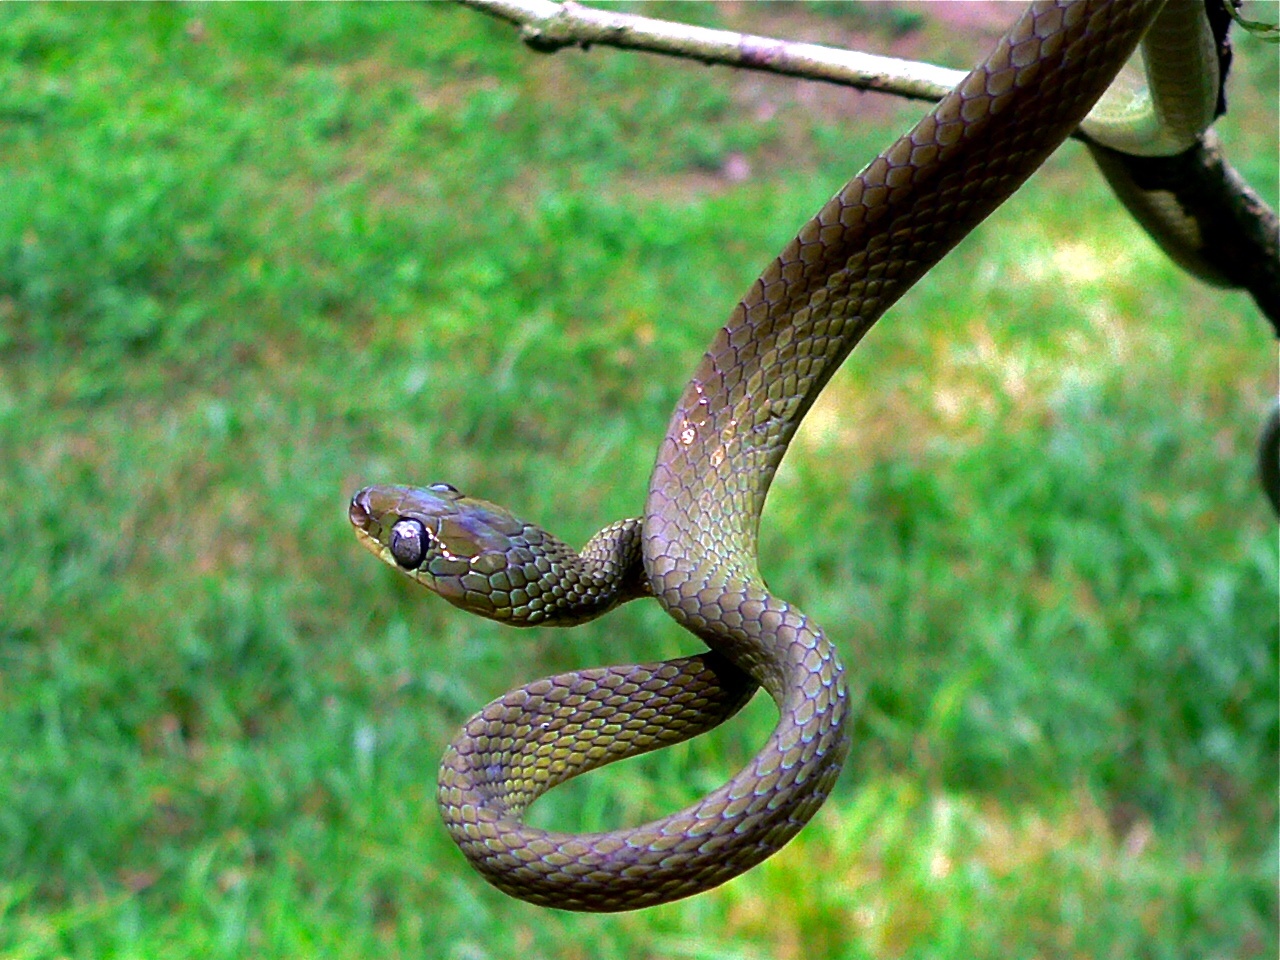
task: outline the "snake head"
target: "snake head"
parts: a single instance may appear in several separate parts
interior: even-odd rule
[[[448,484],[439,483],[423,488],[403,486],[371,486],[356,492],[350,503],[349,518],[362,545],[392,566],[461,609],[504,622],[528,623],[528,597],[538,590],[535,581],[543,575],[530,550],[540,539],[538,528],[523,522],[500,506],[464,495]]]

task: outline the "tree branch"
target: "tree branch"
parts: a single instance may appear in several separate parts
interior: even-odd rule
[[[967,73],[930,64],[722,30],[716,30],[585,7],[571,0],[561,3],[550,0],[457,0],[464,5],[516,25],[524,42],[538,52],[551,53],[568,46],[600,45],[659,53],[686,59],[833,83],[861,90],[882,92],[932,103],[949,93]]]
[[[1175,263],[1208,283],[1247,290],[1280,337],[1280,218],[1226,161],[1211,130],[1206,132],[1191,149],[1169,157],[1136,157],[1085,140],[1094,160],[1122,203]],[[1162,228],[1154,207],[1164,203],[1172,203],[1192,226],[1189,236]]]

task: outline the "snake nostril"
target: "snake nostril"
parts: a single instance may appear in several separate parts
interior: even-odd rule
[[[369,488],[363,488],[354,495],[349,506],[349,519],[352,524],[362,529],[366,528],[371,518],[371,511],[369,501]]]

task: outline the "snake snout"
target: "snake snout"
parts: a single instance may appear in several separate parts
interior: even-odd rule
[[[348,514],[351,524],[361,530],[367,530],[373,519],[369,495],[371,488],[365,487],[355,493],[350,501]]]
[[[379,541],[406,512],[406,507],[411,507],[414,503],[409,499],[415,491],[411,488],[398,486],[366,486],[355,493],[350,501],[348,514],[350,522],[359,531]]]

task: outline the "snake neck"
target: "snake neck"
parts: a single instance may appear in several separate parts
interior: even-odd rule
[[[641,535],[642,521],[638,518],[630,518],[613,523],[598,531],[579,552],[539,529],[543,539],[534,562],[541,575],[526,588],[529,595],[539,597],[542,604],[537,618],[528,620],[529,625],[572,626],[594,619],[623,603],[650,594],[650,588],[643,568]]]
[[[755,561],[759,519],[774,473],[804,415],[843,360],[884,311],[1027,178],[1081,120],[1132,51],[1160,5],[1159,0],[1090,1],[1071,4],[1040,3],[1028,10],[977,69],[909,132],[875,159],[820,210],[755,282],[715,338],[677,404],[652,475],[645,519],[645,562],[653,593],[681,622],[713,623],[716,610],[690,611],[686,584],[760,583]]]

